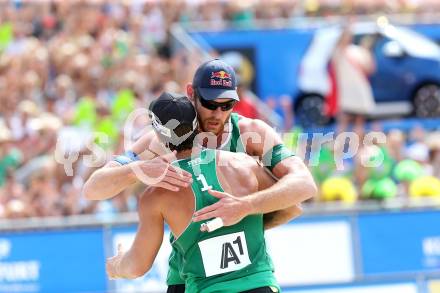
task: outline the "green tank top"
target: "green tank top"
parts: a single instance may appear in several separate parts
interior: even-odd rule
[[[229,129],[230,129],[229,133],[226,133],[228,136],[225,143],[218,148],[222,150],[233,152],[241,152],[245,153],[244,145],[241,140],[240,133],[239,124],[238,126],[239,119],[240,119],[238,114],[236,113],[232,113],[230,119],[230,125]]]
[[[240,131],[238,123],[239,121],[239,115],[236,113],[232,113],[230,119],[229,133],[225,133],[227,136],[225,143],[222,144],[219,149],[234,152],[245,152],[244,145],[241,140],[240,135]],[[184,284],[185,282],[181,277],[179,273],[179,269],[180,257],[177,252],[173,247],[171,253],[169,257],[169,268],[167,278],[167,285],[173,285]],[[170,233],[170,242],[171,244],[174,240],[173,236]]]
[[[238,292],[268,286],[279,288],[273,275],[273,264],[266,250],[264,235],[263,217],[261,214],[248,216],[235,225],[222,228],[210,233],[200,231],[201,222],[191,222],[186,229],[172,244],[173,248],[180,257],[179,267],[181,276],[185,280],[186,292],[191,293]],[[219,200],[208,193],[208,189],[223,191],[216,174],[216,150],[204,149],[198,157],[179,160],[173,164],[193,174],[193,181],[192,188],[195,199],[196,211],[213,204]]]

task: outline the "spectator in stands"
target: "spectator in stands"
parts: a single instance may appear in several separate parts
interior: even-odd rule
[[[0,120],[0,187],[6,183],[7,176],[12,172],[20,165],[21,161],[21,153],[13,147],[12,135],[10,131],[2,120]]]
[[[408,137],[409,141],[405,149],[405,157],[409,159],[413,160],[419,163],[423,168],[425,174],[432,174],[433,171],[430,163],[429,152],[429,148],[426,142],[426,137],[425,130],[420,126],[415,126],[410,132]]]
[[[247,86],[242,83],[239,83],[237,87],[237,92],[240,99],[240,100],[234,107],[234,112],[249,118],[255,119],[259,118],[258,112],[255,106],[247,95],[248,90]]]
[[[430,175],[440,178],[440,132],[434,132],[427,137],[426,142],[429,148],[429,156],[432,167],[432,172]]]
[[[284,115],[283,120],[284,120],[283,127],[283,132],[292,130],[292,128],[294,124],[294,114],[292,110],[293,108],[292,103],[292,99],[293,98],[288,95],[283,95],[279,97],[279,100],[280,106]]]
[[[397,129],[394,129],[390,130],[387,136],[387,153],[394,162],[398,162],[402,160],[404,158],[405,154],[405,145],[406,139],[405,135],[401,130]]]
[[[348,124],[351,119],[355,121],[354,131],[363,138],[365,116],[371,113],[375,107],[374,99],[368,77],[376,69],[372,55],[369,50],[361,46],[352,44],[352,35],[349,23],[344,29],[333,54],[331,62],[335,72],[337,88],[338,98],[337,97],[340,113],[338,120],[338,133],[345,132],[348,128]]]

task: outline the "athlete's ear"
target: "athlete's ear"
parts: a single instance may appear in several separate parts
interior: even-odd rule
[[[187,83],[186,89],[188,98],[194,103],[194,90],[191,83],[189,83],[188,85]]]

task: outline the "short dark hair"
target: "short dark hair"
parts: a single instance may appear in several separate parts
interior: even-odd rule
[[[196,130],[192,132],[190,136],[180,143],[176,145],[170,142],[167,144],[169,149],[172,151],[176,151],[179,152],[192,149],[194,145],[194,140],[200,131]],[[179,136],[185,135],[188,131],[189,127],[185,125],[180,125],[175,129],[175,133]],[[181,135],[179,135],[178,132],[185,132]]]

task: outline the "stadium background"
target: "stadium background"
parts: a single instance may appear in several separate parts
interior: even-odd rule
[[[309,162],[319,162],[310,167],[321,190],[320,197],[306,204],[302,218],[267,233],[269,247],[275,263],[277,277],[285,292],[440,292],[440,225],[439,198],[440,142],[438,117],[419,117],[412,115],[398,115],[369,121],[364,129],[384,130],[388,141],[380,145],[385,161],[379,168],[365,170],[359,164],[358,155],[344,159],[344,169],[336,170],[332,149],[328,146],[316,152],[310,145],[312,133],[335,131],[336,123],[304,125],[292,110],[301,90],[299,80],[303,58],[319,29],[339,25],[347,21],[406,26],[439,43],[440,31],[436,11],[440,11],[440,2],[403,0],[375,1],[309,0],[295,1],[193,1],[56,1],[52,2],[0,1],[0,239],[0,292],[163,292],[168,252],[167,239],[151,272],[141,279],[133,281],[109,281],[105,275],[105,258],[114,254],[117,242],[128,246],[136,229],[136,198],[141,190],[131,189],[108,201],[90,202],[81,197],[82,185],[94,169],[86,164],[92,160],[97,168],[114,154],[121,153],[124,147],[123,123],[134,108],[144,107],[163,90],[182,92],[197,66],[203,59],[221,56],[236,68],[240,77],[240,94],[243,100],[238,110],[248,116],[264,119],[280,132],[288,145]],[[430,108],[439,109],[440,92],[438,83]],[[94,141],[103,151],[104,159],[95,156]],[[139,118],[133,128],[140,129],[145,121]],[[436,68],[422,68],[438,74]],[[431,196],[416,196],[427,193]]]

